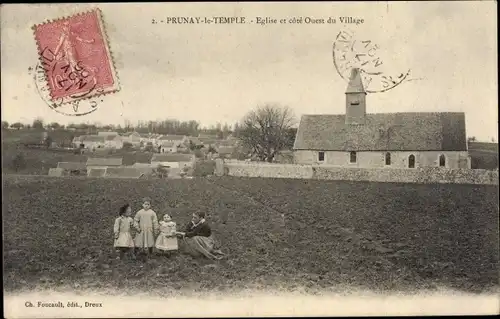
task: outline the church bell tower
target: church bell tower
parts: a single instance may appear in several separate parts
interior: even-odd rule
[[[346,124],[359,125],[365,124],[366,112],[366,92],[363,85],[359,68],[353,68],[351,71],[351,75],[349,81],[345,94],[346,94],[346,111],[345,122]]]

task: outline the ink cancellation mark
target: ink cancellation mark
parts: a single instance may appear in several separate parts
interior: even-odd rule
[[[379,46],[370,40],[359,40],[355,38],[353,32],[345,31],[340,31],[333,45],[333,59],[335,67],[338,73],[345,81],[349,81],[349,77],[352,68],[359,68],[366,93],[378,93],[387,91],[392,89],[399,85],[408,79],[411,70],[409,69],[404,72],[398,72],[388,71],[386,67],[386,61],[383,61],[378,54]]]
[[[37,89],[44,100],[48,99],[49,106],[60,113],[73,116],[84,115],[95,111],[97,101],[88,101],[90,109],[82,111],[80,102],[111,93],[119,91],[119,84],[105,32],[100,9],[95,9],[90,11],[32,26],[38,48],[40,62],[35,69],[35,81]],[[67,111],[68,107],[74,111]]]
[[[91,92],[94,93],[91,97],[85,98],[75,99],[70,102],[66,102],[61,98],[53,98],[50,94],[47,82],[46,72],[43,66],[39,63],[33,68],[31,67],[27,70],[32,73],[36,91],[44,102],[53,110],[63,115],[70,116],[80,116],[87,115],[97,110],[99,103],[103,101],[102,97],[103,93],[103,89],[95,89]]]

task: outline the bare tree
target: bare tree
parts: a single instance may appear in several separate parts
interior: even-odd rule
[[[289,143],[289,131],[295,123],[295,117],[292,110],[287,107],[282,107],[275,105],[264,105],[250,112],[243,118],[242,123],[239,129],[239,138],[242,142],[244,146],[248,147],[262,161],[272,162],[275,156],[281,151],[286,148]]]
[[[38,117],[39,118],[36,118],[33,122],[32,127],[35,129],[42,129],[44,128],[44,124],[43,119]]]

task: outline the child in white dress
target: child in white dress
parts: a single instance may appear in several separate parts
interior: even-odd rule
[[[176,223],[172,221],[170,216],[168,214],[164,214],[162,222],[161,220],[159,224],[160,233],[156,241],[155,246],[159,252],[167,252],[169,255],[171,251],[178,251],[178,244],[176,234]]]
[[[124,206],[120,207],[119,216],[115,221],[114,226],[114,246],[117,251],[119,255],[116,259],[122,259],[125,254],[131,255],[132,250],[134,247],[134,242],[131,233],[131,229],[133,225],[133,219],[129,216],[131,216],[131,208],[129,204],[125,204]]]
[[[137,212],[134,219],[134,225],[138,232],[135,238],[135,247],[139,250],[148,254],[152,254],[155,243],[155,236],[158,230],[158,222],[156,213],[151,209],[151,198],[144,198],[143,203],[143,209]]]

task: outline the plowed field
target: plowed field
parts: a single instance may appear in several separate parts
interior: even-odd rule
[[[107,288],[123,290],[171,291],[192,290],[222,291],[238,289],[274,289],[317,291],[355,289],[402,291],[445,287],[476,292],[490,289],[498,283],[498,191],[496,187],[457,185],[416,185],[402,184],[236,178],[177,180],[141,180],[74,178],[50,178],[42,176],[4,176],[3,218],[4,224],[4,286],[7,291],[69,287],[74,290]],[[127,200],[137,212],[144,196],[150,196],[159,218],[168,211],[180,227],[188,222],[193,210],[205,210],[216,237],[228,255],[225,260],[214,262],[198,260],[179,254],[170,258],[156,256],[145,262],[114,259],[112,226],[119,207]]]

